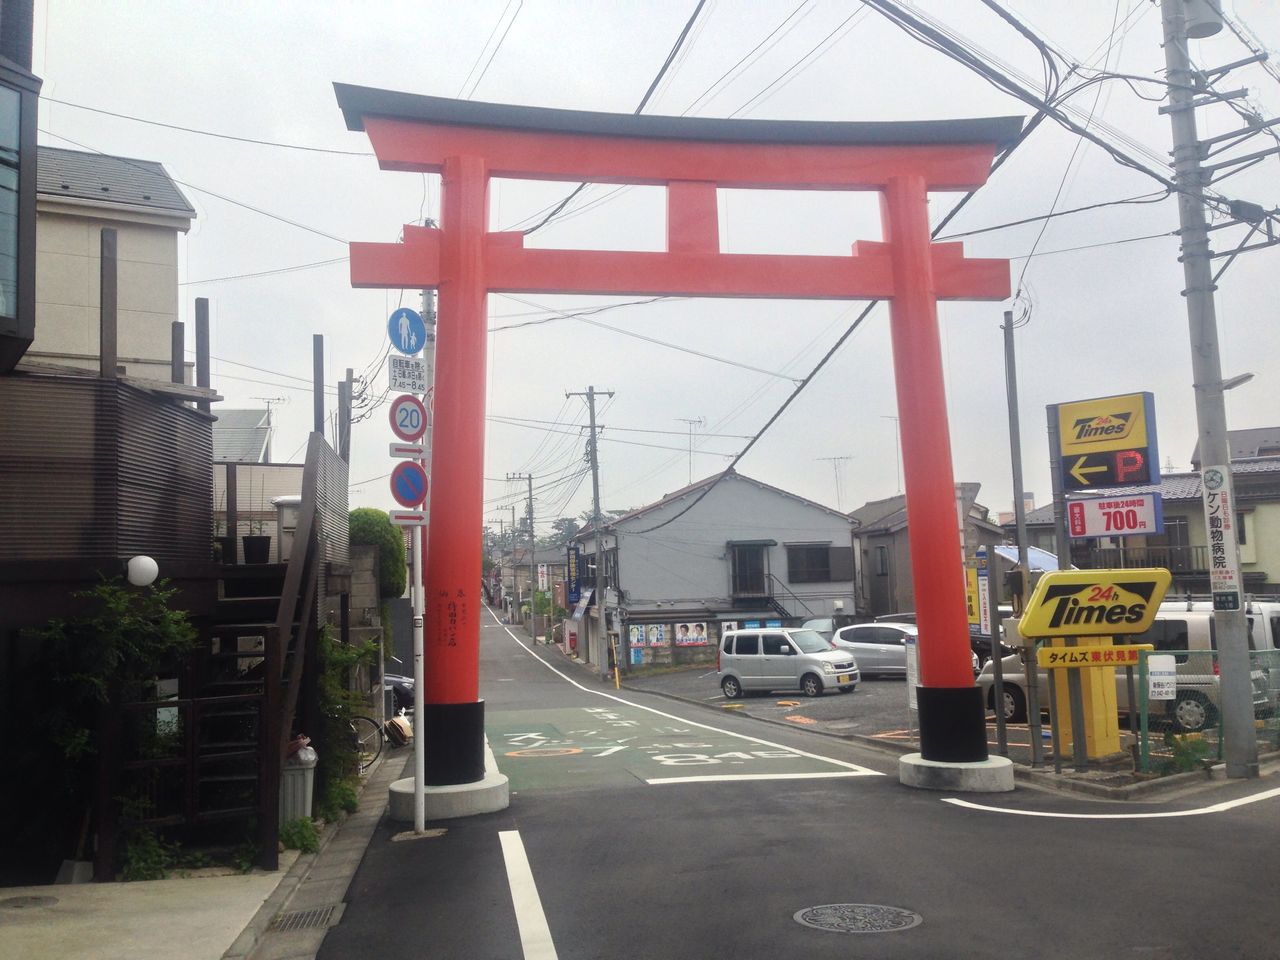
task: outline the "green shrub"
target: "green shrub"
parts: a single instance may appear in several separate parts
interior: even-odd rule
[[[318,816],[327,821],[334,821],[341,812],[354,813],[358,807],[358,799],[355,787],[350,778],[329,782],[324,788],[323,795],[317,805],[316,811]]]
[[[286,849],[295,849],[305,854],[314,853],[318,850],[319,835],[312,820],[306,817],[302,817],[285,823],[280,828],[280,840]]]
[[[407,581],[406,554],[403,537],[399,529],[391,524],[388,514],[375,508],[358,508],[351,511],[349,517],[349,540],[352,545],[373,545],[379,548],[379,596],[384,599],[403,596]]]
[[[165,879],[169,871],[178,863],[178,853],[176,845],[166,844],[156,832],[148,828],[135,828],[125,836],[121,876],[124,881],[141,881]]]

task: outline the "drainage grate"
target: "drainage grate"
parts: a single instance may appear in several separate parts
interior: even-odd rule
[[[924,921],[920,914],[894,906],[843,903],[814,906],[802,909],[794,914],[794,919],[801,924],[826,931],[844,933],[873,933],[902,931],[915,927]]]
[[[288,912],[277,915],[273,920],[269,929],[279,932],[286,932],[311,929],[320,929],[335,925],[340,918],[343,905],[339,904],[316,909]]]
[[[0,909],[21,909],[41,907],[50,907],[55,905],[59,902],[58,898],[47,896],[18,896],[0,899]]]

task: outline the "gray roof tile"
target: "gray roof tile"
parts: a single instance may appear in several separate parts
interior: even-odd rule
[[[49,197],[63,197],[152,208],[193,218],[196,212],[160,163],[51,147],[41,145],[38,150],[37,193]]]

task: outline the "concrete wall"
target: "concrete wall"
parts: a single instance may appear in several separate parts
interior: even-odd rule
[[[97,370],[100,353],[99,321],[100,299],[100,238],[102,227],[115,227],[118,237],[118,358],[127,375],[170,381],[170,323],[178,318],[177,228],[161,223],[133,223],[51,210],[43,203],[37,215],[36,319],[35,338],[28,355],[31,359]]]

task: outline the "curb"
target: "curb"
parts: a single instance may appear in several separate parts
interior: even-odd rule
[[[249,923],[223,955],[221,960],[248,960],[263,941],[274,919],[283,913],[320,858],[339,835],[351,815],[346,813],[341,820],[325,824],[315,853],[301,854],[281,879],[274,891],[267,898]],[[358,795],[360,802],[385,763],[392,759],[390,750],[385,750],[363,778]]]

